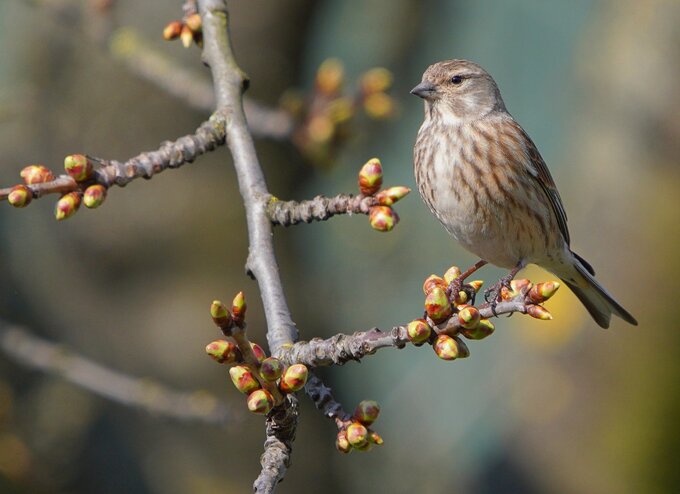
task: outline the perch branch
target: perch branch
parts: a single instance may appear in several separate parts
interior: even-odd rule
[[[308,223],[315,221],[324,221],[335,215],[344,214],[368,214],[371,207],[380,204],[376,196],[370,196],[346,194],[340,194],[333,197],[318,196],[313,199],[300,202],[292,201],[281,201],[277,199],[272,199],[267,206],[267,213],[273,224],[286,226],[293,225],[303,222]]]

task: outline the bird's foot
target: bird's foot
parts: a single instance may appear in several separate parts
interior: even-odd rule
[[[511,282],[521,267],[519,266],[514,269],[507,275],[501,278],[497,283],[485,290],[484,294],[485,300],[489,305],[494,316],[499,316],[496,312],[496,306],[501,300],[502,289],[505,288],[512,291]]]
[[[466,303],[473,305],[475,304],[476,292],[472,286],[468,284],[464,284],[464,279],[462,275],[453,280],[448,286],[446,290],[447,297],[448,297],[452,304],[460,303],[459,298],[460,292],[464,292],[466,296]]]

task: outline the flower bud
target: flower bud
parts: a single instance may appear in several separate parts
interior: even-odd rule
[[[384,442],[383,438],[380,435],[374,431],[369,430],[369,442],[373,444],[380,445],[382,445]]]
[[[64,161],[64,167],[69,176],[70,176],[78,182],[85,181],[91,178],[93,173],[93,169],[92,162],[85,156],[81,154],[74,154],[66,157]]]
[[[255,343],[251,342],[250,341],[250,345],[255,356],[258,361],[258,362],[262,363],[265,359],[266,358],[266,354],[262,347]]]
[[[342,430],[338,432],[336,439],[336,448],[339,452],[344,453],[349,453],[351,449],[351,446],[348,440],[346,430]]]
[[[382,67],[378,67],[369,70],[362,75],[360,81],[360,86],[364,94],[370,94],[387,91],[391,87],[393,79],[392,73],[388,70]]]
[[[221,339],[220,340],[216,340],[210,343],[206,347],[206,352],[208,355],[219,363],[232,364],[240,360],[240,355],[234,343]]]
[[[336,128],[331,119],[326,115],[320,114],[322,115],[316,115],[311,118],[308,125],[307,130],[310,140],[317,144],[325,144],[333,138]]]
[[[239,326],[243,324],[247,307],[247,306],[243,292],[242,291],[237,294],[233,300],[232,305],[232,309],[233,319],[235,323]]]
[[[396,106],[394,99],[390,96],[382,92],[369,94],[364,100],[363,104],[366,114],[371,118],[379,120],[386,119],[395,114]]]
[[[317,90],[324,95],[333,95],[338,93],[344,81],[344,68],[341,62],[336,59],[326,59],[318,68],[315,81]]]
[[[385,232],[390,232],[399,221],[399,217],[395,211],[388,206],[372,206],[369,211],[369,221],[372,228],[378,231]]]
[[[410,322],[407,326],[407,335],[409,339],[413,344],[417,345],[421,345],[430,338],[431,332],[431,328],[424,319],[417,319]]]
[[[296,392],[303,388],[306,383],[308,376],[308,368],[303,364],[294,364],[287,368],[281,377],[280,388],[283,392],[288,393]]]
[[[452,313],[452,308],[444,289],[436,285],[426,296],[425,303],[425,309],[428,316],[437,324],[449,318]]]
[[[384,190],[377,193],[375,197],[378,201],[380,205],[386,206],[390,206],[392,205],[410,193],[410,189],[406,187],[402,186],[395,186]]]
[[[356,422],[352,422],[346,429],[346,433],[348,441],[352,447],[356,448],[360,448],[364,446],[368,443],[368,431],[366,427],[360,423]]]
[[[468,347],[464,341],[457,336],[453,336],[453,338],[457,346],[458,350],[458,358],[467,358],[470,356],[470,352]]]
[[[33,195],[31,190],[25,185],[19,184],[12,187],[7,197],[9,204],[17,208],[22,208],[28,205],[32,201]]]
[[[464,305],[469,301],[467,292],[463,290],[462,290],[455,294],[454,301],[454,305],[459,306]]]
[[[99,207],[103,203],[106,198],[107,194],[107,189],[101,185],[98,184],[87,187],[83,195],[83,204],[88,208],[93,209]]]
[[[250,411],[256,414],[261,414],[265,415],[270,412],[274,404],[274,400],[271,394],[266,390],[262,389],[258,389],[249,394],[247,401],[247,406]]]
[[[362,424],[367,426],[373,423],[378,417],[380,410],[380,408],[377,402],[372,400],[364,400],[358,404],[353,414],[352,418]]]
[[[443,334],[438,336],[434,343],[433,348],[435,352],[438,357],[444,360],[455,360],[459,355],[459,350],[455,340],[451,337]]]
[[[224,304],[218,300],[214,300],[211,305],[210,309],[210,313],[214,323],[220,328],[225,329],[230,328],[232,321],[231,315]]]
[[[247,367],[242,365],[237,365],[230,368],[229,371],[230,376],[235,387],[241,392],[246,394],[259,388],[260,388],[260,384]]]
[[[458,319],[460,324],[462,328],[467,329],[471,329],[475,328],[478,324],[481,318],[479,311],[476,307],[472,306],[467,306],[459,310],[458,315]]]
[[[361,194],[366,195],[373,195],[379,190],[382,184],[383,176],[382,164],[378,158],[372,158],[363,165],[358,176],[358,183]]]
[[[554,318],[549,311],[543,307],[539,305],[528,305],[526,309],[528,314],[532,317],[541,320],[551,320]]]
[[[189,27],[193,32],[200,32],[202,29],[202,22],[201,17],[198,13],[188,16],[185,20],[185,25]]]
[[[438,287],[446,290],[447,286],[448,286],[444,279],[436,275],[432,274],[425,280],[422,287],[424,294],[428,294],[433,288]]]
[[[42,165],[29,165],[22,169],[20,175],[24,181],[28,185],[48,182],[54,180],[54,176],[49,169]]]
[[[353,448],[357,451],[364,452],[370,451],[372,449],[373,445],[370,441],[367,441],[366,443],[361,446],[357,446]]]
[[[474,280],[467,283],[466,284],[472,287],[477,294],[483,285],[484,281],[482,280]]]
[[[274,357],[268,357],[263,360],[260,367],[259,371],[262,378],[272,382],[280,378],[283,373],[284,367],[283,363],[278,359]]]
[[[57,202],[55,208],[55,216],[57,220],[63,220],[68,218],[74,214],[79,208],[81,201],[80,193],[74,191],[63,195]]]
[[[444,275],[444,280],[447,286],[450,284],[459,277],[461,276],[461,270],[456,266],[451,266],[446,272]]]
[[[182,30],[183,25],[181,21],[173,21],[168,23],[163,30],[163,38],[166,40],[173,40],[179,37]]]
[[[560,283],[556,281],[548,281],[550,282],[539,283],[535,285],[529,290],[528,295],[529,299],[534,303],[539,304],[546,301],[553,296],[560,287]]]
[[[494,324],[490,320],[486,319],[481,319],[476,327],[471,329],[462,328],[459,333],[471,340],[480,340],[485,338],[493,333],[495,329]]]
[[[180,39],[182,44],[185,48],[189,48],[192,44],[194,40],[194,34],[192,30],[187,26],[183,24],[180,34]]]
[[[518,279],[516,280],[511,280],[510,284],[513,291],[517,294],[521,293],[524,290],[530,290],[533,284],[527,279]]]

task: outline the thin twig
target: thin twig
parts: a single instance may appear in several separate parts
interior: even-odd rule
[[[6,355],[19,364],[48,373],[57,375],[78,386],[102,397],[127,406],[140,409],[152,414],[177,420],[202,422],[217,425],[231,425],[243,419],[241,408],[235,408],[221,401],[206,391],[183,392],[175,390],[147,378],[136,378],[105,367],[93,361],[78,355],[62,346],[47,341],[32,334],[26,329],[0,322],[0,347]]]
[[[303,222],[308,223],[315,221],[324,221],[335,215],[344,214],[368,214],[371,207],[380,204],[375,196],[355,196],[351,194],[339,194],[333,197],[317,196],[313,199],[300,202],[292,201],[281,201],[277,199],[272,199],[267,206],[267,213],[273,224],[286,226],[293,225]]]

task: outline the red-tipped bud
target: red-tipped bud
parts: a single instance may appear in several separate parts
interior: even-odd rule
[[[425,301],[425,309],[428,316],[437,324],[449,318],[452,313],[452,307],[444,289],[438,286],[436,286],[427,293]]]
[[[393,209],[387,206],[372,206],[369,211],[369,221],[372,228],[381,232],[390,232],[399,221],[399,217]]]
[[[163,38],[166,40],[173,40],[179,37],[182,30],[183,25],[181,21],[173,21],[168,23],[163,30]]]
[[[262,389],[258,389],[249,394],[247,401],[248,408],[252,413],[265,415],[270,412],[274,404],[274,400],[271,394],[266,390]]]
[[[382,67],[378,67],[369,70],[362,75],[360,81],[360,86],[364,94],[370,94],[387,91],[392,86],[393,74],[388,70]]]
[[[206,345],[206,352],[208,355],[219,363],[232,364],[238,362],[240,359],[240,353],[234,343],[224,340],[216,340]]]
[[[280,378],[284,370],[284,366],[282,362],[278,359],[274,357],[268,357],[263,360],[259,370],[261,377],[269,381],[275,381]]]
[[[454,360],[459,357],[459,349],[457,345],[455,340],[451,337],[443,334],[438,336],[434,343],[433,348],[435,352],[438,357],[444,360]]]
[[[368,443],[368,431],[366,427],[360,423],[356,422],[352,422],[346,429],[346,433],[348,441],[352,447],[356,448],[360,448],[364,446]]]
[[[28,205],[32,201],[33,195],[31,190],[25,185],[20,184],[11,188],[11,189],[7,197],[9,204],[17,208],[22,208]]]
[[[347,438],[346,430],[342,430],[338,432],[336,439],[336,448],[339,452],[344,453],[349,453],[351,450],[351,446]]]
[[[450,284],[459,277],[461,276],[461,270],[456,266],[451,266],[446,272],[444,275],[444,279],[448,287],[449,283]]]
[[[468,329],[462,328],[460,333],[467,338],[473,340],[480,340],[486,338],[494,332],[495,328],[494,324],[490,320],[486,319],[481,319],[476,327],[472,329]]]
[[[453,336],[453,338],[457,346],[458,350],[458,358],[468,358],[470,355],[470,351],[468,347],[464,341],[460,338],[457,336]]]
[[[80,192],[70,192],[62,196],[57,202],[55,208],[55,218],[60,221],[68,218],[74,214],[78,209],[81,203],[81,199]]]
[[[187,26],[183,25],[179,36],[183,46],[188,49],[192,44],[194,40],[194,34],[192,30]]]
[[[246,394],[260,388],[260,384],[247,367],[241,365],[237,365],[229,369],[230,376],[235,387],[241,392]]]
[[[482,280],[474,280],[467,283],[466,284],[472,287],[477,294],[483,285],[484,281]]]
[[[529,290],[528,295],[529,299],[534,303],[539,304],[546,301],[553,296],[560,287],[560,283],[556,281],[548,281],[550,282],[539,283],[535,285]]]
[[[54,176],[49,169],[42,165],[29,165],[22,169],[20,175],[24,181],[28,185],[48,182],[54,180]]]
[[[364,400],[358,404],[353,414],[353,419],[367,426],[373,423],[378,417],[380,412],[380,408],[377,402],[372,400]]]
[[[91,161],[85,156],[81,154],[74,154],[66,157],[64,161],[64,167],[66,172],[74,179],[79,182],[88,180],[92,177],[93,171],[93,166]]]
[[[407,335],[409,339],[412,343],[416,345],[420,345],[427,341],[430,337],[431,333],[431,328],[424,319],[417,319],[410,322],[407,326]]]
[[[107,194],[107,189],[101,185],[97,184],[88,187],[85,191],[83,195],[83,204],[88,208],[93,209],[99,207],[103,203],[106,198]]]
[[[224,304],[218,300],[214,300],[211,305],[210,309],[210,313],[214,323],[221,329],[226,329],[230,327],[232,322],[232,318],[231,315]]]
[[[200,15],[197,13],[189,16],[185,19],[185,25],[189,27],[193,32],[200,32],[202,29],[202,21]]]
[[[369,429],[369,442],[373,444],[380,445],[382,445],[384,442],[383,438],[377,433],[374,431],[370,431]]]
[[[339,92],[344,80],[344,68],[341,62],[336,59],[326,59],[318,68],[315,81],[317,90],[324,95],[333,95]]]
[[[244,322],[247,306],[243,292],[242,291],[237,294],[233,300],[232,305],[232,312],[234,321],[237,325],[241,325]]]
[[[467,292],[460,290],[454,297],[454,305],[459,306],[466,304],[469,300]]]
[[[363,165],[358,176],[358,183],[361,194],[366,195],[373,195],[379,190],[382,184],[383,176],[382,164],[378,158],[372,158]]]
[[[391,206],[411,192],[409,188],[402,186],[395,186],[384,190],[377,193],[375,197],[378,201],[380,205],[387,206]]]
[[[426,295],[436,287],[441,288],[445,290],[448,286],[444,279],[436,275],[432,274],[425,280],[422,287],[423,291]]]
[[[283,392],[290,393],[298,391],[303,388],[306,383],[308,376],[308,368],[303,364],[294,364],[287,368],[281,377],[280,388]]]
[[[512,290],[516,293],[520,293],[524,290],[530,290],[533,284],[527,279],[518,279],[516,280],[512,280],[510,283]]]
[[[387,94],[380,92],[368,95],[364,100],[363,104],[366,114],[373,119],[385,119],[394,115],[396,108],[396,104],[393,98]]]
[[[481,318],[479,311],[476,307],[472,306],[467,306],[459,310],[458,315],[458,319],[460,324],[462,328],[467,329],[473,329],[478,325]]]
[[[539,305],[528,305],[527,308],[527,314],[534,318],[541,320],[551,320],[554,318],[549,311],[543,307]]]
[[[250,341],[250,345],[255,356],[258,361],[258,362],[262,363],[265,359],[266,358],[266,354],[263,348],[257,344]]]

